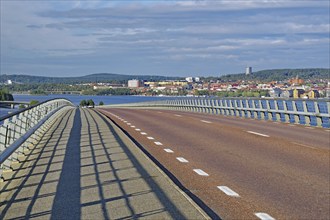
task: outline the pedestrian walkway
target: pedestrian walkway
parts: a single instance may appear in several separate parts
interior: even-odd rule
[[[35,146],[28,154],[23,162],[18,164],[14,171],[5,174],[5,180],[0,183],[0,219],[28,219],[32,218],[41,219],[127,219],[147,218],[152,219],[203,219],[208,218],[200,208],[175,186],[169,178],[126,137],[123,132],[113,125],[110,120],[91,109],[83,109],[73,108],[61,116],[47,132],[43,135]]]

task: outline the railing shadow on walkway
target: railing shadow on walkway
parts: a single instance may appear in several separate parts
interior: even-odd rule
[[[20,175],[17,171],[10,180],[6,180],[5,186],[2,189],[2,193],[15,190],[10,196],[12,196],[7,200],[3,201],[0,206],[3,206],[0,216],[0,219],[4,219],[6,214],[11,206],[15,205],[20,206],[22,202],[27,208],[25,212],[21,216],[11,219],[28,219],[34,217],[40,217],[49,214],[51,210],[44,212],[35,214],[31,214],[31,211],[37,199],[44,197],[51,196],[55,193],[49,193],[43,196],[38,195],[42,186],[45,182],[46,175],[48,175],[51,163],[54,158],[56,151],[56,147],[64,134],[65,129],[60,128],[61,122],[65,121],[65,119],[69,118],[72,112],[66,116],[68,117],[63,117],[53,130],[47,139],[46,143],[43,145],[47,146],[52,139],[56,135],[58,128],[62,131],[58,137],[54,149],[47,151],[52,153],[48,158],[49,159],[48,163],[42,164],[43,165],[37,164],[43,159],[47,159],[47,157],[43,157],[43,155],[48,149],[47,147],[43,147],[40,152],[36,152],[37,158],[29,160],[29,158],[34,156],[34,151],[37,151],[39,149],[34,148],[31,152],[26,161],[21,164],[20,168],[16,169],[22,171],[22,169],[30,170],[24,175],[18,176]],[[27,195],[26,191],[33,191],[31,188],[36,187],[35,191],[33,196],[30,195],[26,197],[19,196],[20,193]],[[20,184],[16,186],[11,185],[11,180],[15,179],[20,180]],[[40,180],[34,184],[27,184],[27,181],[33,178]],[[33,173],[38,169],[45,165],[47,167],[41,172]],[[68,121],[66,121],[64,127],[68,127]],[[42,138],[39,143],[43,141]],[[41,137],[44,138],[45,134]],[[27,164],[30,162],[31,164]]]
[[[90,149],[91,153],[90,158],[92,159],[93,171],[95,178],[96,184],[83,187],[82,191],[91,188],[97,188],[98,200],[90,201],[80,205],[84,207],[95,205],[100,205],[101,207],[103,219],[112,219],[112,213],[107,203],[123,200],[124,204],[120,203],[126,207],[126,214],[122,219],[136,219],[141,217],[145,217],[166,211],[170,214],[172,219],[184,219],[184,216],[175,207],[165,193],[159,190],[156,191],[152,189],[158,188],[157,184],[149,176],[147,172],[134,156],[116,133],[111,124],[101,115],[98,115],[102,118],[102,122],[107,125],[109,133],[114,135],[115,140],[110,144],[114,145],[112,149],[108,147],[109,143],[105,143],[101,135],[101,131],[100,126],[92,116],[91,113],[86,111],[85,115],[89,130],[89,142],[87,145]],[[158,200],[162,203],[163,208],[138,213],[131,201],[130,198],[151,193],[156,196]],[[129,193],[125,190],[124,183],[128,181],[140,180],[142,177],[148,185],[148,189],[142,189],[134,193]],[[128,159],[132,162],[132,165],[128,167],[116,168],[115,163],[126,160],[126,158],[114,160],[109,156],[115,154],[125,154]],[[136,169],[140,176],[126,178],[120,176],[119,172],[131,169]],[[109,186],[110,187],[114,186],[116,183],[117,193],[109,196],[109,193],[105,192],[105,187]],[[111,180],[102,182],[102,175],[109,175],[110,171],[112,178]],[[103,165],[109,166],[110,170],[108,171],[101,171]],[[96,127],[96,132],[90,131],[91,124]],[[106,158],[106,160],[99,158],[101,152]],[[175,210],[175,215],[165,208],[166,207],[171,210]],[[98,137],[92,137],[92,134],[96,134]],[[95,144],[92,139],[97,139]],[[118,149],[114,149],[119,147],[123,150]],[[97,161],[98,157],[101,161]],[[98,154],[97,151],[101,151]]]
[[[71,130],[67,144],[63,161],[62,170],[59,178],[55,196],[52,208],[51,219],[79,219],[81,215],[80,204],[80,169],[81,165],[80,160],[80,153],[81,131],[82,125],[80,112],[77,108],[74,118],[73,126]]]

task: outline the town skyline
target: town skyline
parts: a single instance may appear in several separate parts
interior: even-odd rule
[[[329,2],[320,0],[315,1],[307,0],[302,1],[290,0],[259,1],[255,0],[235,1],[124,1],[1,1],[1,49],[0,74],[20,74],[44,76],[73,76],[109,72],[121,74],[147,75],[190,76],[205,76],[244,73],[247,66],[252,66],[254,71],[266,69],[299,68],[329,68]]]

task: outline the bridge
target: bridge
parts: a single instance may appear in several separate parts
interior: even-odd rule
[[[85,109],[75,108],[68,100],[52,100],[6,118],[1,118],[0,155],[1,168],[0,173],[2,180],[0,184],[0,219],[42,218],[65,219],[130,219],[134,218],[173,219],[329,219],[330,213],[330,180],[329,117],[330,108],[328,101],[318,101],[308,102],[297,100],[290,102],[295,106],[292,111],[284,99],[285,110],[281,110],[281,100],[276,100],[274,109],[266,100],[266,110],[254,104],[264,101],[229,99],[223,100],[203,99],[182,100],[141,103],[126,105],[110,106],[94,109]]]
[[[30,106],[30,103],[29,102],[17,101],[0,101],[0,106],[1,108],[10,107],[11,109],[15,108],[16,105],[21,105],[21,104],[25,106]]]

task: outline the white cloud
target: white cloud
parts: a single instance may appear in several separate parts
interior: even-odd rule
[[[328,1],[271,0],[267,1],[254,0],[230,1],[226,0],[190,1],[146,1],[142,2],[130,1],[93,1],[0,1],[1,7],[1,51],[2,63],[10,59],[15,60],[26,56],[30,56],[29,62],[33,62],[33,57],[43,57],[44,62],[63,58],[72,59],[82,56],[91,62],[100,63],[100,56],[108,59],[102,59],[104,68],[108,66],[108,61],[117,57],[121,60],[130,60],[131,65],[123,64],[123,69],[127,70],[128,66],[144,66],[137,62],[137,57],[146,61],[156,59],[165,66],[161,68],[170,68],[170,61],[182,61],[182,66],[188,67],[197,62],[207,62],[206,68],[217,65],[221,62],[228,63],[228,68],[232,68],[237,62],[266,59],[271,63],[283,54],[289,57],[289,51],[295,51],[290,57],[293,66],[297,66],[303,55],[305,63],[308,57],[320,56],[324,60],[329,57],[329,21]],[[305,55],[298,53],[302,50],[306,51]],[[118,70],[121,63],[116,62]],[[235,61],[230,65],[229,61]],[[10,66],[8,61],[6,68]]]

